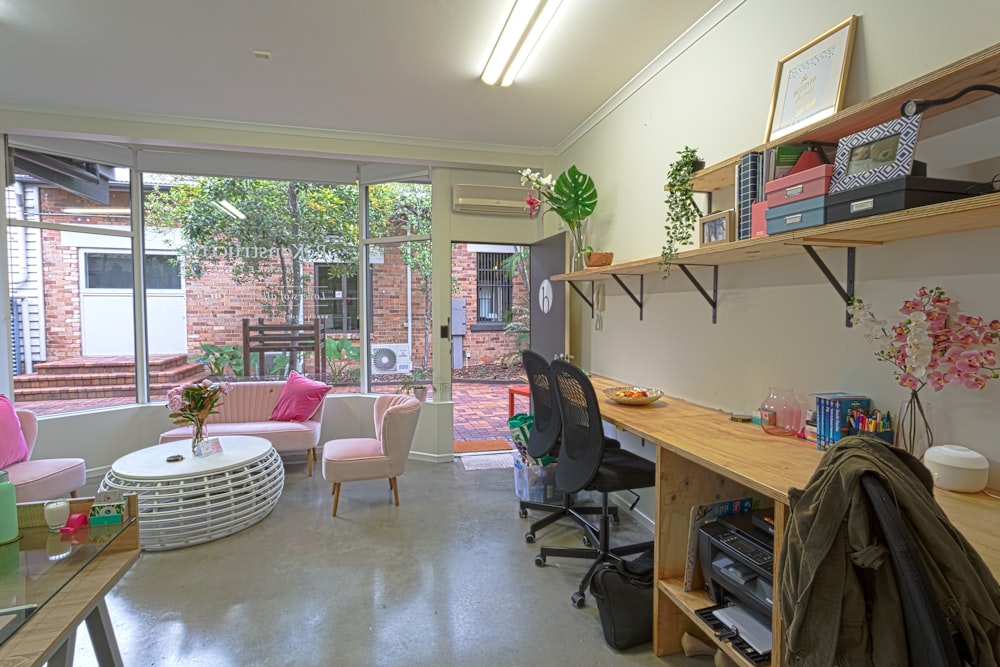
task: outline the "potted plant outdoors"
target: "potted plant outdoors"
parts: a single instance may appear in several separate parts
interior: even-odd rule
[[[694,172],[704,167],[704,163],[698,155],[696,149],[687,146],[677,153],[679,157],[671,164],[667,178],[667,197],[665,201],[667,205],[667,217],[665,227],[667,235],[666,241],[662,248],[660,265],[663,270],[665,280],[670,274],[670,268],[681,246],[692,241],[697,222],[702,215],[693,197],[694,191],[691,183]]]
[[[520,171],[522,185],[529,184],[537,193],[537,198],[532,192],[524,199],[529,209],[529,214],[532,218],[543,202],[548,205],[548,209],[542,213],[554,212],[561,218],[570,231],[573,244],[572,270],[583,269],[583,254],[587,248],[584,241],[583,224],[596,208],[598,195],[593,179],[573,165],[553,180],[551,175],[543,176],[526,168]]]
[[[418,401],[424,402],[427,397],[428,388],[426,383],[427,377],[427,371],[422,368],[415,368],[410,376],[404,377],[397,392],[400,393],[412,394]]]

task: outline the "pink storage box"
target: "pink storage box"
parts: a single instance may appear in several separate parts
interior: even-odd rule
[[[766,200],[769,208],[795,202],[801,200],[824,195],[828,192],[833,171],[833,165],[825,164],[808,169],[801,172],[768,182],[765,186]]]
[[[751,209],[751,238],[755,238],[767,236],[766,211],[768,207],[768,202],[753,202]]]

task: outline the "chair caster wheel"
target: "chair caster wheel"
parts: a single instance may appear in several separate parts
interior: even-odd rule
[[[591,547],[593,546],[589,536],[585,535],[584,535],[582,539],[583,544],[587,547]]]
[[[535,542],[535,537],[534,533],[530,532],[525,534],[525,541],[530,544]]]
[[[575,592],[571,597],[571,602],[575,608],[580,609],[584,607],[586,602],[585,595],[579,592]]]
[[[519,508],[519,514],[520,518],[527,518],[528,514],[527,510],[523,508]]]
[[[546,564],[546,559],[544,555],[539,554],[535,556],[534,562],[537,567],[544,567]]]
[[[612,524],[615,525],[620,525],[620,517],[616,514],[611,518],[612,520]]]

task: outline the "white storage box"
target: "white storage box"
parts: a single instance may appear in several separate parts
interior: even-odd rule
[[[989,475],[989,462],[984,456],[968,448],[956,445],[931,446],[924,454],[924,464],[932,473],[935,485],[942,489],[970,493],[977,493],[986,487]]]

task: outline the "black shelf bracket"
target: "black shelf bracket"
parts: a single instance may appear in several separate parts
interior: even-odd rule
[[[847,268],[846,285],[842,286],[819,255],[811,245],[803,245],[803,247],[845,303],[845,307],[849,305],[855,294],[855,269],[856,247],[847,247]],[[852,328],[852,315],[848,310],[845,314],[845,327]]]
[[[618,284],[633,301],[637,306],[639,310],[639,320],[643,320],[643,305],[644,283],[644,276],[640,274],[639,277],[639,294],[638,299],[636,296],[622,280],[617,274],[611,274],[614,279]]]
[[[590,282],[591,288],[591,292],[589,297],[583,293],[579,287],[572,281],[567,281],[569,285],[584,301],[591,309],[591,317],[594,318],[594,285],[593,281]]]
[[[710,297],[707,291],[684,264],[676,264],[692,283],[710,305],[712,309],[712,323],[717,324],[718,274],[718,265],[712,265],[713,270],[712,293]]]

